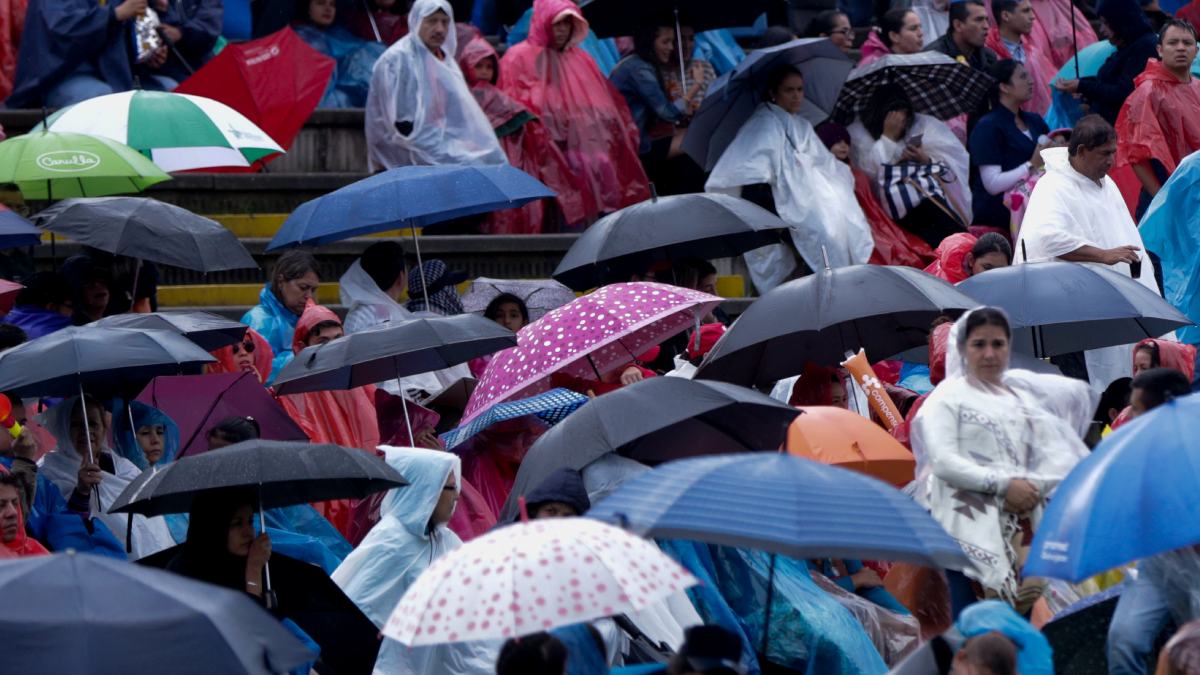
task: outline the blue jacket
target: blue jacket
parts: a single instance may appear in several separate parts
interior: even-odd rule
[[[271,384],[279,372],[293,357],[293,336],[299,317],[284,306],[268,284],[259,292],[260,303],[245,313],[241,319],[241,323],[246,324],[262,335],[266,339],[274,354],[271,373],[265,384]]]
[[[30,341],[73,325],[71,317],[63,315],[55,311],[48,310],[32,305],[21,305],[16,307],[4,317],[4,321],[22,328]]]
[[[126,559],[124,548],[100,519],[88,520],[85,515],[68,510],[67,502],[55,484],[38,473],[37,478],[36,493],[25,520],[28,533],[52,551],[63,551],[69,548],[80,552],[121,559]],[[0,464],[11,469],[12,458],[0,456]]]
[[[612,71],[610,78],[612,83],[627,101],[633,118],[639,129],[640,137],[639,153],[644,154],[649,151],[651,143],[647,135],[647,128],[659,119],[673,123],[679,122],[684,116],[683,112],[677,104],[669,100],[657,75],[653,65],[637,55],[631,55],[621,60]]]
[[[179,55],[172,52],[162,69],[162,73],[180,82],[190,75],[189,66],[194,70],[198,69],[208,61],[215,45],[222,32],[224,10],[221,0],[172,0],[168,11],[161,16],[162,23],[174,26],[181,30],[181,39],[175,46]],[[180,59],[180,54],[187,62],[186,66]]]

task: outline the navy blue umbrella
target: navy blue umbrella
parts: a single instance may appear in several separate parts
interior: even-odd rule
[[[827,38],[808,38],[753,51],[730,72],[712,83],[699,109],[689,125],[682,147],[704,170],[711,170],[746,121],[763,101],[770,75],[777,68],[790,65],[804,75],[804,101],[800,114],[813,124],[818,124],[829,117],[836,103],[843,84],[855,63]]]
[[[1088,457],[1079,463],[1056,489],[1036,532],[1024,570],[1026,576],[1048,577],[1077,582],[1125,563],[1200,542],[1200,492],[1195,487],[1200,484],[1200,395],[1193,394],[1164,404],[1134,420],[1103,440]]]
[[[0,204],[0,249],[5,249],[17,247],[38,245],[41,241],[41,232],[29,221],[4,206]]]
[[[590,517],[621,525],[639,535],[669,539],[684,539],[735,547],[757,549],[801,559],[819,557],[901,560],[941,568],[962,569],[969,561],[957,543],[923,509],[896,488],[865,475],[786,454],[768,453],[744,453],[690,458],[669,462],[628,481],[586,514]]]
[[[293,246],[317,246],[359,236],[407,227],[420,227],[465,216],[522,206],[532,200],[555,197],[555,193],[533,177],[507,164],[468,166],[409,166],[392,169],[353,183],[321,197],[301,204],[286,220],[268,246],[267,251]]]

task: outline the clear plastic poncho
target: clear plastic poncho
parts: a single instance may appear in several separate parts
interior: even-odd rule
[[[365,131],[368,148],[368,164],[372,171],[410,165],[481,164],[504,164],[507,160],[488,120],[470,91],[454,58],[457,46],[452,8],[446,0],[416,0],[409,13],[408,22],[412,32],[387,49],[374,66],[365,114]],[[451,27],[442,46],[444,56],[441,60],[419,39],[419,28],[424,18],[440,10],[450,18]],[[412,127],[408,134],[401,134],[396,126],[411,123]]]

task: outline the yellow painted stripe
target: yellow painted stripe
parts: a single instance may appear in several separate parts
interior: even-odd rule
[[[289,215],[287,214],[219,214],[208,216],[220,223],[240,238],[272,238]],[[370,237],[387,237],[412,236],[411,228],[368,235]],[[417,227],[417,234],[420,235],[421,229]]]

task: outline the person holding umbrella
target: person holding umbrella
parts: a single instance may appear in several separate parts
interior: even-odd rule
[[[1157,56],[1157,39],[1152,27],[1136,0],[1103,0],[1097,4],[1096,10],[1110,36],[1110,42],[1118,48],[1103,64],[1095,77],[1085,77],[1081,79],[1059,79],[1054,84],[1058,90],[1084,99],[1090,106],[1091,111],[1101,116],[1110,124],[1115,124],[1123,104],[1135,88],[1135,78],[1145,70],[1147,62]]]
[[[296,325],[308,302],[314,300],[320,281],[318,263],[311,253],[297,249],[282,254],[273,266],[271,279],[259,294],[260,303],[246,312],[241,318],[241,322],[251,327],[266,339],[274,355],[270,374],[264,377],[264,384],[270,384],[275,376],[293,357],[293,337]]]
[[[768,190],[760,190],[762,200],[790,226],[792,243],[809,270],[866,263],[874,247],[870,228],[854,195],[854,179],[849,167],[836,160],[800,112],[804,99],[804,76],[792,66],[781,66],[769,73],[762,101],[717,161],[704,190],[737,194],[765,185]],[[745,253],[753,283],[762,294],[784,282],[797,267],[793,252],[780,243]]]

